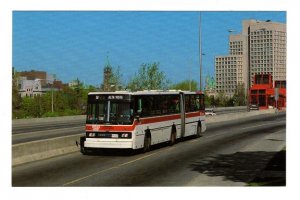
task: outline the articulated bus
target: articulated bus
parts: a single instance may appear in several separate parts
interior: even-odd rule
[[[110,148],[127,149],[141,149],[145,152],[150,150],[151,145],[167,142],[171,145],[175,144],[176,139],[194,135],[199,138],[206,129],[205,120],[205,116],[204,95],[196,92],[176,91],[150,91],[124,92],[93,92],[88,94],[87,112],[86,119],[86,135],[80,138],[80,149],[83,154],[93,150]]]

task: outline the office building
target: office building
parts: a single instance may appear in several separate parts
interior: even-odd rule
[[[228,96],[233,96],[237,88],[237,85],[240,85],[244,83],[245,78],[243,72],[243,61],[242,56],[238,56],[234,55],[233,56],[229,55],[230,56],[219,56],[215,58],[215,62],[216,84],[216,92],[218,93],[223,92]]]
[[[243,20],[242,34],[231,34],[229,37],[229,55],[221,56],[216,56],[215,61],[216,90],[218,93],[223,92],[228,96],[232,96],[235,92],[238,85],[242,83],[247,91],[253,83],[254,75],[259,74],[270,74],[273,78],[273,84],[278,80],[286,80],[286,24],[271,21]]]

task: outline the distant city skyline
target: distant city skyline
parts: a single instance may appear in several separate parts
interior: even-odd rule
[[[149,12],[103,11],[75,11],[66,11],[62,12],[56,11],[13,11],[13,66],[18,71],[40,70],[56,75],[58,79],[68,83],[78,77],[84,83],[99,86],[103,80],[103,69],[108,55],[111,66],[116,67],[120,66],[124,81],[127,82],[138,70],[143,63],[159,62],[161,70],[165,72],[172,84],[188,79],[196,80],[199,86],[199,26],[199,12],[188,12],[184,11],[172,12]],[[207,74],[214,76],[214,56],[228,54],[228,45],[229,29],[240,33],[242,28],[242,20],[246,19],[267,20],[286,23],[286,12],[257,11],[253,12],[245,11],[241,12],[233,11],[211,12],[206,11],[202,12],[202,36],[203,62],[203,84]]]

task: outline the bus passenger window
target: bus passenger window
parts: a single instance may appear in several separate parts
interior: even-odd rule
[[[142,100],[140,97],[138,100],[138,105],[137,112],[138,114],[142,113]]]
[[[185,95],[185,112],[189,112],[190,110],[190,96],[189,95]]]
[[[179,113],[180,111],[180,109],[179,96],[171,95],[173,96],[169,96],[170,112],[173,113]]]
[[[199,98],[200,109],[199,107],[200,110],[205,110],[205,107],[204,96],[205,95],[201,94],[199,96],[200,100]]]
[[[196,103],[196,98],[195,100],[196,95],[190,95],[190,111],[197,111],[198,109]]]

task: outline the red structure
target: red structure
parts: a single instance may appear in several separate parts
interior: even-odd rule
[[[279,109],[285,108],[286,106],[286,81],[275,81],[274,83],[274,87],[273,84],[272,75],[268,74],[263,74],[259,75],[255,75],[254,78],[254,83],[253,85],[250,89],[250,104],[258,104],[260,109],[266,109],[270,106],[275,107]]]

